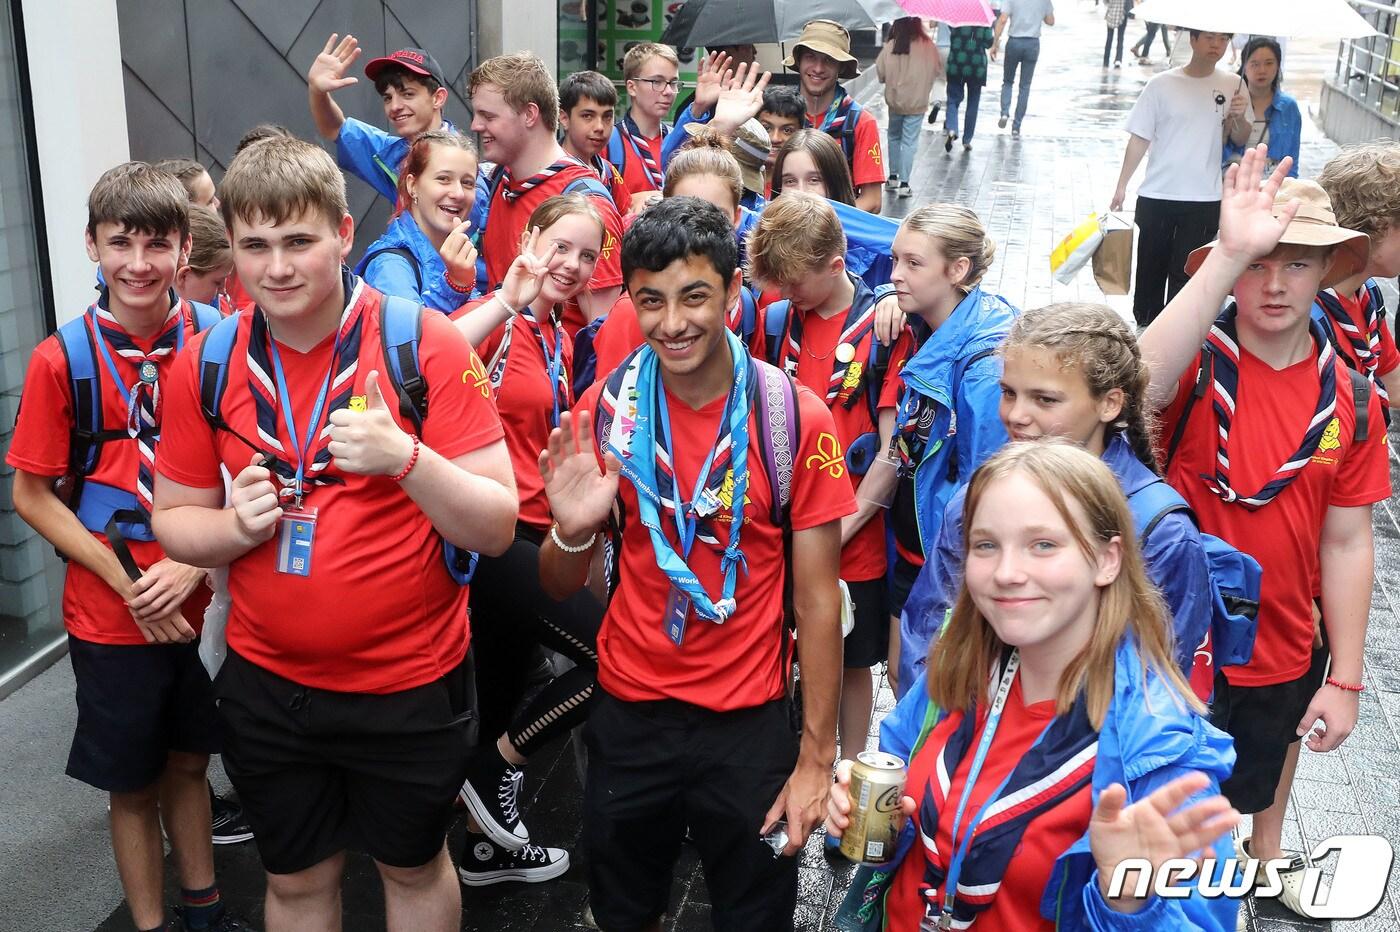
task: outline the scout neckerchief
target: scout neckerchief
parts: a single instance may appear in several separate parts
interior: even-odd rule
[[[863,371],[863,363],[856,361],[860,345],[871,332],[874,324],[876,301],[859,302],[861,285],[857,284],[837,343],[831,350],[833,362],[825,398],[828,407],[846,400],[858,385]],[[790,305],[787,324],[778,356],[778,364],[795,379],[802,350],[803,315]]]
[[[973,742],[978,716],[959,711],[951,714],[961,716],[940,753],[938,762],[924,788],[918,814],[920,838],[927,864],[919,887],[927,921],[937,919],[939,929],[968,928],[994,901],[1009,863],[1031,821],[1081,791],[1092,779],[1099,735],[1088,719],[1084,697],[1081,693],[1068,714],[1055,716],[1014,768],[974,814],[966,810],[968,801],[989,751],[1019,664],[1018,654],[1013,650],[993,679],[998,685],[954,815],[950,835],[952,851],[940,852],[936,844],[940,814],[948,800],[951,779]]]
[[[507,364],[515,323],[522,320],[535,336],[539,344],[545,364],[545,376],[551,388],[553,405],[550,427],[558,427],[561,411],[572,406],[570,375],[565,364],[563,353],[563,330],[560,326],[556,315],[551,310],[551,321],[554,333],[552,354],[540,323],[531,308],[526,306],[506,322],[501,342],[491,360],[488,369],[489,382],[499,392]]]
[[[628,112],[617,126],[625,145],[630,146],[642,163],[646,179],[653,190],[659,190],[663,187],[664,175],[662,167],[646,141],[646,137],[642,133]],[[659,137],[664,138],[669,134],[671,127],[663,121],[659,128]]]
[[[1335,409],[1337,396],[1335,353],[1322,321],[1310,320],[1311,336],[1317,347],[1317,365],[1320,387],[1316,408],[1296,452],[1276,470],[1272,478],[1258,491],[1252,494],[1243,494],[1232,488],[1230,482],[1229,437],[1239,389],[1239,353],[1236,326],[1237,307],[1232,303],[1211,328],[1204,349],[1213,355],[1212,406],[1218,426],[1215,475],[1201,474],[1209,490],[1228,503],[1237,503],[1253,511],[1269,503],[1295,479],[1316,451]]]
[[[835,89],[835,95],[820,123],[816,128],[831,135],[839,140],[846,121],[855,102],[842,86],[838,84]]]
[[[152,501],[155,445],[159,438],[160,410],[159,361],[177,352],[184,344],[185,303],[170,292],[171,308],[149,351],[142,351],[108,308],[108,292],[104,289],[98,301],[90,307],[89,313],[98,348],[109,372],[126,405],[127,413],[126,430],[137,443],[138,463],[136,487],[137,513],[149,524]],[[130,390],[116,368],[112,351],[136,367],[139,378]]]
[[[1346,336],[1364,374],[1371,383],[1381,401],[1383,410],[1388,410],[1388,397],[1383,382],[1378,376],[1381,345],[1380,335],[1383,306],[1372,292],[1376,285],[1369,279],[1360,290],[1354,300],[1361,315],[1362,325],[1358,326],[1334,288],[1329,288],[1317,294],[1317,301],[1329,317]]]
[[[610,443],[608,448],[622,461],[622,473],[634,485],[638,498],[638,518],[649,531],[658,566],[701,618],[721,624],[736,612],[737,571],[745,561],[739,545],[748,480],[748,454],[749,380],[753,377],[752,364],[738,337],[726,330],[725,335],[734,364],[733,381],[719,425],[718,435],[699,472],[695,488],[688,501],[683,499],[674,474],[669,413],[655,352],[645,345],[634,358],[636,413],[627,450]],[[720,599],[712,599],[686,562],[701,520],[718,512],[723,506],[721,493],[732,469],[730,528],[720,565],[723,581]],[[663,530],[661,512],[665,508],[673,517],[682,553],[678,554]]]
[[[511,173],[508,167],[502,166],[502,177],[501,192],[506,202],[511,203],[531,190],[546,182],[561,171],[578,164],[577,160],[571,157],[567,157],[549,165],[535,174],[517,183],[513,183]]]
[[[259,438],[276,454],[271,469],[282,483],[281,498],[292,500],[299,509],[310,486],[344,483],[342,479],[323,474],[332,459],[328,446],[330,433],[329,414],[348,405],[354,389],[364,317],[359,299],[363,285],[362,280],[345,278],[354,285],[346,290],[348,300],[339,322],[329,367],[313,407],[303,424],[305,431],[299,432],[277,345],[269,330],[265,314],[260,308],[255,308],[252,316],[248,349],[249,387],[254,400]],[[279,407],[295,456],[294,462],[279,436]]]

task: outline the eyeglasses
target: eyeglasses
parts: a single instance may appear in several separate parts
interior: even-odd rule
[[[649,86],[653,92],[659,93],[664,89],[668,89],[673,92],[678,92],[681,82],[677,79],[672,79],[668,80],[657,77],[641,78],[634,79]]]

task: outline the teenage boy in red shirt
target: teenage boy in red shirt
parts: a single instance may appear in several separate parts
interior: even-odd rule
[[[836,437],[847,452],[845,474],[857,502],[857,511],[842,520],[841,576],[854,604],[854,628],[845,638],[839,733],[846,758],[864,749],[873,705],[873,686],[870,668],[887,657],[889,635],[884,514],[897,482],[893,463],[881,454],[889,448],[900,384],[897,374],[913,348],[907,328],[891,348],[878,350],[884,367],[873,366],[875,301],[866,284],[845,269],[846,240],[836,213],[826,200],[794,191],[766,208],[748,246],[749,277],[781,292],[789,303],[769,305],[766,314],[785,312],[786,320],[775,347],[766,345],[765,327],[757,328],[755,354],[775,362],[826,402],[837,427]]]
[[[168,426],[158,459],[156,531],[168,551],[194,563],[229,566],[228,654],[216,688],[227,730],[223,759],[254,829],[267,875],[266,915],[269,929],[329,928],[338,925],[344,849],[352,844],[373,856],[384,884],[389,929],[458,929],[461,895],[444,842],[470,744],[467,588],[448,573],[443,545],[499,555],[511,542],[517,507],[510,461],[490,395],[464,374],[481,371],[481,363],[445,316],[421,312],[420,369],[430,401],[420,437],[395,396],[381,339],[383,297],[342,268],[354,238],[341,174],[324,150],[298,139],[260,141],[236,157],[224,178],[221,210],[230,229],[237,272],[258,303],[254,312],[225,320],[177,361],[166,399]],[[201,357],[217,336],[231,341],[216,429],[202,411],[202,389],[212,376]],[[220,467],[233,475],[231,503],[225,508]]]
[[[852,174],[857,207],[876,214],[881,211],[883,186],[886,180],[877,122],[872,114],[860,107],[838,81],[838,77],[849,80],[858,76],[857,59],[850,53],[850,33],[839,24],[828,20],[814,20],[807,23],[784,64],[798,72],[800,90],[805,100],[807,125],[828,133],[841,145]],[[849,125],[850,119],[855,119],[854,130]]]
[[[392,129],[391,133],[346,116],[332,96],[335,91],[358,82],[358,78],[345,76],[362,51],[355,36],[347,35],[337,43],[337,34],[332,34],[307,74],[310,110],[319,135],[336,144],[336,163],[371,186],[392,204],[396,203],[398,171],[413,139],[422,132],[433,130],[456,131],[442,114],[449,95],[444,74],[433,56],[421,49],[405,48],[368,62],[363,70],[381,96],[386,122]]]
[[[488,59],[471,74],[468,86],[475,114],[470,129],[479,136],[484,160],[496,163],[500,177],[493,176],[489,187],[495,190],[489,202],[481,243],[488,293],[498,288],[519,250],[529,217],[544,199],[563,193],[579,179],[591,179],[594,186],[578,188],[578,192],[596,197],[606,228],[602,250],[587,292],[578,296],[582,319],[569,320],[566,308],[566,328],[572,333],[583,324],[607,313],[621,293],[620,246],[623,226],[618,208],[602,190],[595,172],[567,153],[556,141],[560,102],[554,78],[539,57],[527,51]]]
[[[624,271],[647,343],[607,381],[591,388],[551,436],[540,463],[556,524],[541,552],[541,582],[555,599],[584,586],[598,539],[616,504],[621,510],[616,587],[598,638],[600,695],[587,727],[589,754],[582,843],[588,858],[591,907],[601,929],[659,929],[682,839],[688,826],[705,868],[716,929],[773,930],[793,928],[798,853],[821,814],[831,779],[840,660],[838,561],[841,519],[854,510],[834,423],[820,399],[797,387],[799,437],[766,435],[791,458],[787,531],[772,518],[775,479],[764,465],[762,411],[784,376],[752,359],[724,322],[742,284],[731,218],[706,201],[670,197],[638,218],[624,238]],[[804,728],[800,742],[792,730],[787,697],[791,640],[785,620],[784,589],[790,571],[802,674]],[[606,415],[602,448],[593,433],[594,412]],[[785,834],[768,845],[759,837],[785,823]],[[688,494],[680,514],[663,504]]]
[[[559,86],[559,117],[562,149],[591,169],[608,188],[618,212],[627,213],[631,208],[631,194],[620,171],[603,156],[613,129],[615,110],[618,100],[616,88],[607,77],[595,71],[580,71],[568,75]]]
[[[1319,293],[1317,302],[1334,329],[1336,349],[1353,368],[1367,376],[1388,407],[1400,406],[1400,355],[1386,315],[1381,289],[1376,279],[1400,277],[1400,142],[1384,141],[1346,148],[1326,164],[1317,180],[1328,195],[1340,225],[1369,235],[1371,246],[1367,268]]]
[[[174,849],[187,928],[244,928],[223,911],[214,877],[206,771],[210,753],[218,752],[218,722],[211,685],[198,656],[198,633],[209,598],[204,569],[171,559],[150,534],[152,465],[176,353],[196,332],[193,310],[170,287],[190,248],[187,193],[172,175],[135,161],[104,172],[89,196],[88,255],[99,264],[104,284],[97,302],[81,318],[66,325],[75,353],[97,377],[74,392],[66,339],[54,334],[39,345],[31,358],[7,462],[15,469],[13,497],[16,512],[68,559],[62,608],[75,680],[78,718],[66,773],[109,794],[112,846],[133,922],[138,930],[164,929],[162,822]],[[79,467],[88,448],[73,432],[91,428],[81,414],[99,405],[97,423],[105,433],[91,469]],[[65,503],[55,491],[55,480],[63,478],[73,498]],[[138,577],[134,582],[113,548],[124,551]]]
[[[1257,637],[1250,663],[1217,670],[1211,720],[1233,736],[1238,757],[1233,775],[1220,788],[1236,809],[1253,815],[1252,837],[1242,842],[1244,857],[1284,857],[1280,834],[1301,737],[1313,751],[1331,751],[1343,742],[1357,721],[1365,634],[1373,582],[1372,505],[1390,496],[1385,427],[1377,397],[1368,392],[1359,412],[1348,369],[1335,354],[1323,324],[1310,316],[1317,290],[1357,274],[1367,264],[1367,237],[1336,225],[1324,191],[1311,181],[1284,180],[1292,160],[1285,158],[1260,191],[1266,147],[1258,146],[1225,175],[1218,239],[1187,259],[1191,279],[1141,337],[1143,356],[1152,363],[1151,399],[1162,412],[1162,437],[1173,439],[1165,476],[1192,506],[1203,528],[1257,558],[1263,570]],[[1304,860],[1299,857],[1294,868],[1282,872],[1284,904],[1298,912]],[[1204,396],[1194,396],[1203,357],[1209,359],[1211,378],[1201,381]],[[1355,424],[1363,413],[1368,422],[1366,439],[1357,439]],[[1217,308],[1233,294],[1233,302],[1217,319]]]

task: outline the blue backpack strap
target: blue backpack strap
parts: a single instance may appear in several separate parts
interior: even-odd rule
[[[366,253],[354,270],[357,275],[364,276],[373,260],[381,255],[389,254],[402,257],[409,263],[415,279],[416,293],[422,294],[423,284],[420,264],[412,251],[405,247],[383,247]]]
[[[126,431],[104,431],[100,376],[97,361],[97,352],[85,315],[67,322],[58,329],[57,335],[67,363],[73,418],[73,426],[70,433],[70,470],[78,480],[89,475],[95,470],[103,441],[129,437]]]
[[[619,173],[623,173],[625,169],[626,152],[621,135],[615,127],[609,138],[607,149],[607,159]]]
[[[572,386],[575,398],[581,397],[597,378],[597,357],[594,343],[596,335],[606,319],[606,315],[590,322],[578,331],[574,338],[573,353]]]
[[[854,168],[855,144],[855,134],[857,125],[862,112],[862,106],[852,97],[851,102],[845,122],[842,127],[840,143],[849,164]]]
[[[591,174],[586,177],[576,179],[567,184],[561,193],[566,194],[580,192],[585,194],[600,197],[613,204],[611,193],[601,180]]]
[[[422,330],[422,308],[419,304],[397,296],[384,295],[381,306],[380,321],[383,354],[389,370],[387,374],[397,396],[400,413],[414,425],[415,431],[421,435],[428,412],[428,395],[426,382],[422,375],[419,362],[419,352]]]
[[[757,324],[758,311],[756,298],[748,287],[741,286],[740,295],[741,309],[739,337],[744,344],[751,347],[754,334]]]
[[[229,362],[238,331],[240,314],[236,313],[215,324],[206,335],[200,351],[198,378],[201,411],[206,421],[215,429],[227,428],[221,413],[222,398],[227,387]]]
[[[209,329],[223,319],[222,313],[215,307],[200,302],[188,301],[194,326],[195,332],[202,332]]]
[[[1135,522],[1140,543],[1145,543],[1162,520],[1170,514],[1177,512],[1185,512],[1194,519],[1194,515],[1183,497],[1163,480],[1159,479],[1152,482],[1127,497]]]
[[[765,360],[770,365],[776,366],[781,351],[780,342],[786,327],[787,317],[790,312],[790,302],[786,299],[773,302],[762,310],[765,339]]]

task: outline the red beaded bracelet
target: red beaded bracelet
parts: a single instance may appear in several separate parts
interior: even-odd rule
[[[1365,690],[1364,684],[1352,684],[1344,683],[1330,676],[1325,679],[1326,684],[1346,691],[1359,693]]]
[[[392,477],[393,481],[398,482],[404,479],[414,467],[419,457],[420,447],[420,438],[415,434],[411,434],[411,437],[413,445],[411,454],[406,464],[400,472]]]
[[[471,292],[473,286],[469,285],[464,287],[455,281],[452,277],[450,271],[444,270],[444,278],[448,286],[456,292],[460,294],[467,294]]]

